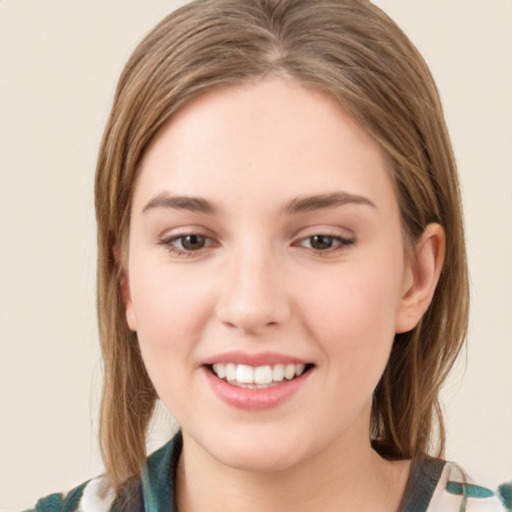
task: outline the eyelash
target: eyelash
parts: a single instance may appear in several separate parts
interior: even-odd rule
[[[328,240],[335,245],[327,248],[323,250],[315,249],[311,247],[306,247],[311,251],[320,256],[326,256],[346,250],[352,246],[356,242],[355,238],[347,238],[337,235],[333,235],[325,233],[317,233],[300,239],[298,243],[293,245],[305,247],[301,243],[308,240],[310,241],[316,237],[321,237]]]
[[[186,233],[166,238],[161,240],[159,243],[167,248],[170,253],[176,254],[177,256],[192,257],[200,253],[205,249],[212,246],[219,245],[215,244],[209,236],[198,233]],[[197,250],[192,250],[182,249],[173,245],[176,241],[180,240],[182,241],[188,237],[198,237],[210,241],[206,246],[202,247]]]
[[[197,233],[187,233],[174,236],[160,240],[159,244],[165,246],[170,253],[185,257],[192,257],[202,253],[206,249],[213,246],[218,246],[219,244],[214,242],[209,236]],[[303,247],[320,256],[325,256],[342,251],[346,250],[352,246],[357,241],[353,238],[347,238],[337,235],[332,235],[324,233],[317,233],[300,239],[292,245],[298,247]],[[180,248],[175,246],[174,243],[179,240],[183,241],[186,237],[198,237],[210,242],[196,250]],[[336,244],[323,250],[305,246],[301,244],[308,240],[310,241],[316,237],[321,237],[329,240],[329,243]]]

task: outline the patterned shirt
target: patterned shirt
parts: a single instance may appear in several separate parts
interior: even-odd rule
[[[179,433],[168,443],[147,458],[140,477],[126,484],[117,498],[106,486],[105,479],[101,476],[84,483],[67,494],[54,494],[39,500],[33,512],[176,512],[174,484],[177,464],[182,448],[182,438]],[[464,476],[463,472],[455,465],[436,458],[419,458],[412,462],[409,478],[400,507],[398,512],[512,512],[512,482],[502,485],[495,491],[470,483]]]

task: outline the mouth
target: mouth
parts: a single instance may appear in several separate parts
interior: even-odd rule
[[[281,383],[294,380],[308,372],[315,366],[312,364],[278,364],[272,365],[252,366],[244,364],[226,363],[215,363],[206,366],[209,372],[219,379],[235,387],[250,389],[265,389],[277,386]]]

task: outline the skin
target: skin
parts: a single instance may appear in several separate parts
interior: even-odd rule
[[[442,229],[433,223],[416,245],[414,265],[406,258],[396,195],[379,145],[328,96],[279,77],[211,92],[185,105],[159,133],[144,157],[133,198],[124,289],[127,322],[137,332],[143,358],[160,398],[181,426],[185,443],[177,474],[177,501],[180,512],[206,510],[324,510],[396,510],[407,479],[408,461],[386,462],[371,449],[369,435],[371,397],[387,362],[395,333],[411,330],[429,305],[442,264],[444,241]],[[314,365],[301,389],[279,405],[262,411],[244,410],[222,402],[205,379],[204,360],[232,351],[253,355],[268,351],[302,359]],[[323,196],[344,193],[343,203],[291,212],[295,200],[312,195]],[[169,199],[178,196],[206,199],[215,211],[197,211],[197,201],[171,205]],[[186,251],[186,234],[202,235],[199,245]],[[324,235],[329,249],[315,245],[314,235]]]

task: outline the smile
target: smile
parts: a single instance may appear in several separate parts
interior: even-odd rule
[[[209,366],[210,371],[217,377],[233,386],[252,389],[263,389],[277,385],[285,380],[290,381],[300,376],[310,369],[314,365],[296,364],[281,364],[257,366],[256,367],[244,364],[226,363],[216,363]]]

